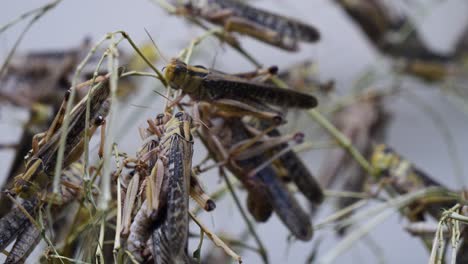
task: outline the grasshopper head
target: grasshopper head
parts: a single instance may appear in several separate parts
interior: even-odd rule
[[[173,58],[167,66],[166,65],[165,72],[165,77],[169,84],[173,89],[181,89],[184,83],[185,77],[187,73],[187,65],[179,59]]]
[[[375,146],[371,157],[371,164],[377,172],[378,173],[380,174],[386,171],[390,168],[395,157],[394,153],[390,148],[383,144],[378,144],[380,145]]]
[[[12,189],[11,190],[13,194],[18,195],[22,198],[26,199],[32,197],[36,194],[37,194],[39,190],[36,185],[23,179],[19,177],[14,180],[14,184]]]

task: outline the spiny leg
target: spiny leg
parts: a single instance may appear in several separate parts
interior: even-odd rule
[[[206,211],[211,211],[215,209],[216,205],[214,201],[206,194],[201,185],[197,177],[194,173],[192,173],[190,179],[190,195],[198,204],[198,205]]]

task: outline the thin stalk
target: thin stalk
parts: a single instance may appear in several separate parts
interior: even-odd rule
[[[354,147],[349,139],[343,134],[329,121],[316,109],[312,109],[307,112],[309,116],[331,134],[343,149],[344,148],[369,175],[375,176],[374,171],[371,166],[362,154]],[[281,80],[273,75],[272,80],[278,87],[287,88],[287,85]]]
[[[148,72],[133,71],[129,71],[122,74],[121,77],[136,76],[140,76],[151,77],[155,78],[159,80],[159,76],[156,74]]]
[[[367,199],[376,198],[374,197],[368,193],[362,192],[343,191],[327,190],[323,190],[325,196],[329,197],[348,198],[365,199]]]
[[[54,174],[53,187],[53,193],[58,194],[59,190],[60,178],[63,162],[65,147],[66,138],[68,133],[68,129],[70,121],[70,115],[72,107],[76,93],[78,79],[83,69],[91,57],[97,50],[100,45],[111,36],[107,35],[99,41],[91,50],[83,60],[78,66],[73,77],[72,82],[71,90],[69,100],[67,103],[63,122],[61,130],[61,134],[59,142],[59,147],[57,157],[57,161]],[[89,170],[85,166],[85,171]]]
[[[54,2],[46,4],[46,5],[27,11],[11,21],[1,26],[0,27],[0,34],[1,34],[10,27],[14,25],[24,19],[36,13],[43,12],[44,9],[48,9],[50,5],[54,5],[59,1],[54,1]]]
[[[167,82],[164,76],[146,57],[143,53],[138,47],[129,35],[124,31],[118,31],[114,33],[118,33],[122,35],[129,43],[132,47],[145,62],[157,75],[159,78],[159,79],[165,87],[169,87],[168,86]]]
[[[210,239],[215,245],[221,248],[230,256],[237,261],[238,261],[239,264],[243,262],[240,256],[235,252],[222,240],[215,234],[208,229],[207,227],[202,224],[200,220],[195,217],[190,211],[189,215],[192,219],[200,228]]]
[[[108,66],[108,70],[111,74],[109,82],[111,102],[108,116],[108,120],[106,123],[106,132],[104,145],[103,166],[103,171],[101,179],[101,188],[100,199],[98,203],[99,210],[107,211],[109,203],[112,199],[111,190],[111,174],[112,174],[109,157],[112,157],[112,150],[115,138],[115,134],[119,107],[117,99],[118,77],[118,51],[116,45],[115,36],[111,34],[111,43],[108,49],[109,53]]]
[[[231,194],[235,203],[239,210],[244,220],[247,225],[249,230],[257,244],[259,249],[259,253],[264,263],[267,264],[269,263],[265,248],[254,228],[253,225],[249,219],[242,206],[237,195],[229,178],[225,173],[223,170],[220,170],[221,175],[222,175]]]
[[[117,177],[117,216],[116,225],[115,240],[113,252],[114,252],[114,260],[117,264],[118,262],[118,256],[121,248],[121,244],[120,237],[122,226],[122,210],[121,183],[121,177]],[[114,147],[114,151],[115,159],[118,160],[118,156],[119,158],[117,147]],[[123,167],[123,164],[119,164],[118,167]]]
[[[13,47],[8,54],[4,62],[0,68],[0,78],[2,77],[5,72],[7,67],[17,48],[26,34],[35,22],[36,22],[46,13],[51,9],[55,7],[62,0],[56,0],[38,9],[37,13],[28,23],[18,37],[13,46]],[[5,26],[2,26],[2,32],[5,28]]]
[[[213,29],[206,31],[204,34],[196,38],[191,41],[189,47],[184,49],[180,52],[178,57],[183,57],[185,54],[185,58],[184,62],[189,65],[189,61],[192,55],[194,47],[198,45],[200,43],[205,39],[210,36],[212,36],[216,34],[219,30],[217,29]]]
[[[103,247],[104,246],[105,228],[105,219],[104,215],[100,216],[102,217],[101,221],[99,237],[98,245],[96,251],[96,263],[100,263],[103,264],[105,263]]]
[[[457,220],[466,224],[468,224],[468,217],[455,212],[452,212],[448,214],[447,217],[450,218]]]
[[[84,181],[88,183],[90,179],[88,167],[89,167],[89,138],[90,138],[89,134],[90,112],[90,104],[91,100],[90,95],[93,89],[91,87],[88,91],[87,96],[86,106],[85,119],[84,145]],[[106,58],[108,54],[106,51],[101,57],[99,61],[93,74],[92,82],[91,86],[93,86],[98,75],[99,70],[105,58]]]
[[[354,217],[346,222],[355,222],[359,223],[367,219],[371,219],[364,224],[357,228],[342,240],[331,250],[320,259],[318,263],[332,263],[339,256],[354,246],[356,242],[366,235],[379,224],[396,212],[396,210],[386,210],[392,208],[399,209],[423,197],[434,195],[441,195],[444,193],[444,189],[431,187],[426,189],[421,190],[394,198],[381,205],[376,206],[359,213],[359,216]]]
[[[317,230],[327,226],[328,224],[340,219],[354,211],[364,206],[368,203],[368,200],[360,200],[338,211],[327,217],[319,223],[314,226],[314,230]]]
[[[318,123],[334,137],[343,149],[345,149],[368,174],[375,176],[375,174],[370,164],[358,150],[354,147],[349,139],[343,134],[330,122],[317,110],[312,109],[307,112],[312,119]]]

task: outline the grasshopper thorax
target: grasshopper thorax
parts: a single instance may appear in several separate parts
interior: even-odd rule
[[[193,121],[191,116],[184,112],[177,112],[165,126],[166,136],[169,136],[175,134],[179,135],[181,137],[185,140],[189,142],[193,142],[193,138],[191,132],[192,127],[193,129]]]

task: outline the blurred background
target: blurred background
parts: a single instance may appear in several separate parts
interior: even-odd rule
[[[254,5],[278,13],[297,18],[318,28],[322,38],[317,44],[302,44],[298,53],[291,53],[282,51],[246,37],[240,37],[243,47],[250,52],[265,66],[277,65],[280,70],[307,59],[316,62],[316,73],[322,81],[334,80],[337,95],[345,95],[363,79],[371,86],[387,88],[391,80],[391,68],[386,57],[368,40],[359,27],[334,1],[277,0],[265,1],[249,1]],[[65,49],[79,46],[87,36],[93,43],[109,32],[124,29],[138,44],[149,41],[144,29],[149,32],[166,58],[173,57],[193,39],[204,32],[177,17],[168,15],[163,9],[150,1],[137,1],[105,0],[97,1],[84,0],[80,1],[64,1],[33,25],[19,46],[17,54],[30,51]],[[427,108],[419,107],[410,99],[399,96],[385,100],[385,108],[392,116],[387,126],[385,142],[436,179],[450,188],[461,189],[452,157],[447,146],[447,137],[433,121]],[[403,217],[395,213],[337,259],[335,263],[427,263],[429,254],[419,239],[409,235],[402,229]],[[439,54],[450,54],[468,24],[468,2],[461,0],[419,0],[409,5],[402,1],[399,10],[410,17],[428,48]],[[466,162],[468,143],[467,131],[468,127],[467,114],[460,110],[442,90],[440,84],[424,82],[414,77],[403,77],[401,84],[403,88],[412,92],[444,121],[444,128],[456,144],[453,152],[462,161],[461,176],[465,185],[468,168]],[[314,249],[318,258],[326,254],[340,241],[332,229],[318,230],[312,242],[288,241],[288,231],[275,215],[266,223],[257,224],[256,228],[266,246],[271,263],[304,263]],[[153,90],[163,91],[156,80],[141,80],[143,87],[128,101],[122,103],[119,113],[123,116],[118,135],[119,149],[133,155],[141,142],[138,136],[138,126],[144,125],[146,119],[155,116],[163,108],[163,101]],[[191,63],[215,67],[227,72],[247,71],[254,69],[250,63],[226,45],[220,45],[218,40],[209,39],[196,53]],[[233,203],[231,197],[226,195],[213,213],[202,213],[201,218],[208,227],[215,231],[235,237],[245,231],[245,225]],[[4,144],[17,142],[21,136],[22,125],[28,118],[28,113],[20,108],[1,103],[0,108],[0,143]],[[0,5],[0,26],[13,20],[20,14],[48,2],[47,1],[4,1]],[[2,62],[26,23],[21,23],[0,35],[0,58]],[[321,164],[327,163],[325,150],[314,150],[300,154],[309,169],[318,177]],[[311,140],[324,137],[306,125],[312,120],[301,117],[301,122],[293,122],[287,130],[300,130]],[[5,180],[14,156],[14,150],[1,150],[0,155],[0,182]],[[215,170],[201,177],[209,193],[217,189],[222,181]],[[315,224],[334,211],[332,198],[326,200],[322,209],[314,218]],[[245,249],[241,254],[245,263],[261,263],[259,256]],[[194,165],[203,158],[205,151],[200,143],[195,145]],[[205,254],[212,250],[208,241],[201,252]],[[125,52],[132,53],[131,48],[127,44],[121,45]],[[164,65],[164,61],[158,60],[159,69]],[[245,193],[239,192],[244,202]],[[190,244],[195,247],[197,241],[193,240]],[[34,259],[29,258],[30,263],[35,263]]]

